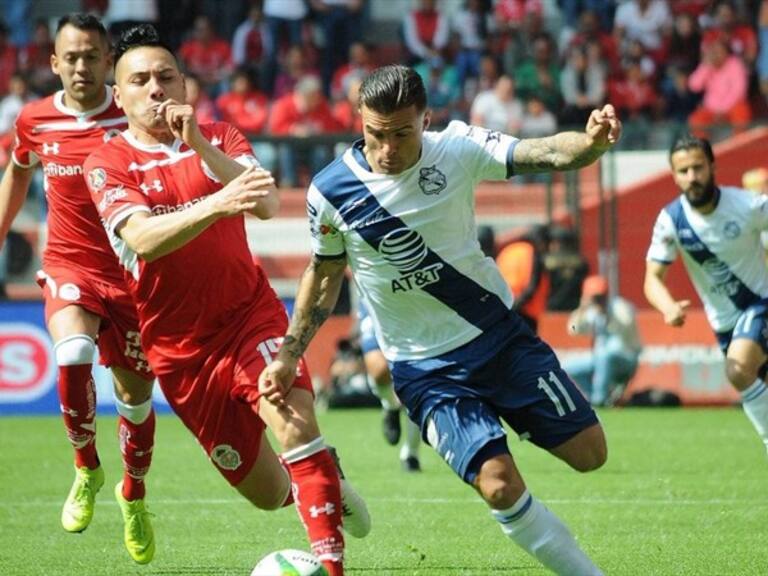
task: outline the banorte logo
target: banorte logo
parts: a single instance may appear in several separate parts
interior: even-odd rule
[[[55,366],[50,339],[44,331],[31,324],[17,323],[0,324],[0,403],[22,402],[33,400],[45,394],[54,384]]]

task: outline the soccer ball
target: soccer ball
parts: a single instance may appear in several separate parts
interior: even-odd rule
[[[322,564],[315,556],[310,553],[300,550],[287,549],[279,551],[273,552],[262,558],[252,571],[251,576],[328,576],[328,573]]]

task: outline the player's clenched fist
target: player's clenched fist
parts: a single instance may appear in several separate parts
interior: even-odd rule
[[[193,106],[187,104],[183,104],[171,99],[162,102],[157,109],[156,114],[164,118],[174,137],[179,139],[191,147],[194,147],[195,141],[202,137],[196,119]]]
[[[210,197],[214,212],[220,216],[232,216],[256,210],[260,202],[267,198],[274,193],[275,182],[271,173],[261,168],[250,166],[218,192]]]
[[[617,142],[620,138],[622,125],[612,105],[607,104],[600,109],[593,110],[587,122],[586,131],[587,135],[591,137],[595,146],[599,148],[608,148]]]
[[[682,301],[676,301],[673,306],[663,312],[664,320],[667,325],[678,327],[683,325],[685,323],[686,315],[686,310],[691,304],[689,300],[684,300]]]

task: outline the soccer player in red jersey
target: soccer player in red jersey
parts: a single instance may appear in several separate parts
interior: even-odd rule
[[[253,263],[245,234],[244,213],[268,220],[277,212],[279,201],[271,174],[260,167],[246,138],[230,123],[197,124],[192,106],[186,105],[184,80],[175,57],[149,24],[128,30],[117,44],[115,54],[115,100],[128,117],[129,129],[89,155],[84,167],[91,194],[114,248],[129,277],[128,286],[135,298],[146,354],[171,405],[227,481],[258,508],[275,509],[294,501],[308,534],[311,547],[332,576],[343,574],[344,527],[352,536],[365,536],[371,524],[364,504],[337,472],[332,455],[326,447],[315,417],[310,376],[302,361],[293,388],[279,404],[261,398],[257,378],[276,352],[287,326],[286,312],[261,269]],[[263,432],[268,425],[284,452],[278,458]]]
[[[58,372],[58,389],[67,435],[75,451],[76,478],[62,511],[61,523],[68,532],[84,531],[92,519],[95,496],[105,481],[95,444],[95,391],[91,371],[97,341],[102,365],[110,366],[114,380],[124,474],[115,492],[125,518],[125,542],[131,556],[139,563],[149,563],[155,551],[154,535],[144,503],[144,479],[151,462],[155,422],[151,399],[154,377],[141,348],[135,307],[125,287],[124,277],[85,184],[82,165],[89,152],[126,127],[127,122],[104,81],[112,62],[105,27],[92,15],[72,14],[59,20],[51,66],[62,82],[63,90],[25,106],[16,122],[17,139],[12,160],[0,183],[0,246],[5,239],[11,224],[23,204],[36,164],[43,163],[49,207],[47,244],[43,257],[43,270],[37,275],[44,291],[46,322],[54,343]]]

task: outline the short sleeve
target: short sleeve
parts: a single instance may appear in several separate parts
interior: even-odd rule
[[[654,225],[651,242],[646,259],[649,261],[654,261],[665,264],[670,264],[676,260],[678,251],[675,227],[669,214],[663,209],[659,214]]]
[[[307,212],[310,225],[311,243],[313,253],[320,258],[326,257],[331,258],[343,256],[346,252],[343,237],[339,229],[340,223],[335,209],[322,195],[314,185],[310,185],[307,200]]]
[[[465,164],[465,168],[475,175],[476,181],[487,180],[507,180],[512,173],[508,168],[514,148],[519,140],[513,137],[497,131],[470,125],[457,121],[450,123],[445,132],[445,137],[453,139],[456,145],[461,147],[462,153],[462,160]]]
[[[15,139],[12,154],[12,160],[16,165],[24,168],[28,168],[39,164],[39,159],[33,148],[33,145],[29,137],[29,123],[23,109],[15,123]]]
[[[114,160],[110,160],[109,151],[112,147],[106,145],[89,156],[84,164],[84,174],[92,200],[98,211],[109,234],[115,235],[116,228],[131,215],[138,212],[151,212],[147,197],[142,193],[134,180],[133,182],[127,172],[120,170],[121,163]]]
[[[243,133],[231,124],[222,124],[226,127],[222,144],[222,151],[229,157],[246,166],[253,165],[259,167],[260,164],[255,156],[251,145]]]
[[[763,232],[768,230],[768,196],[761,194],[755,194],[753,200],[750,212],[755,219],[755,225],[758,231]]]

